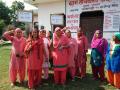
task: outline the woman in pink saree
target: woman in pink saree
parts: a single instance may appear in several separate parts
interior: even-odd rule
[[[27,60],[27,64],[28,78],[28,85],[30,89],[35,90],[33,89],[41,83],[42,71],[43,58],[44,54],[44,46],[43,39],[41,38],[39,38],[39,31],[35,29],[32,31],[32,32],[30,37],[28,38],[27,43],[25,49],[25,53],[27,58],[26,62]]]
[[[49,65],[50,67],[49,58],[49,53],[50,43],[46,36],[46,30],[42,30],[40,34],[40,37],[42,37],[44,44],[45,49],[44,49],[46,53],[47,57],[45,55],[44,58],[42,69],[43,68],[44,79],[48,79],[49,77]],[[44,60],[47,58],[49,60]]]
[[[55,31],[53,37],[53,48],[54,46],[53,55],[53,61],[54,75],[55,82],[56,84],[60,84],[64,85],[66,81],[66,74],[68,63],[68,46],[69,42],[68,38],[64,35],[62,33],[60,28],[58,27],[54,29],[56,30]]]
[[[76,39],[72,38],[71,33],[71,31],[70,30],[66,30],[65,33],[65,35],[68,37],[69,41],[69,51],[68,64],[68,71],[70,72],[72,79],[72,81],[74,81],[75,73],[75,61],[77,58],[78,45]]]
[[[99,78],[103,81],[105,79],[104,70],[105,62],[104,64],[105,59],[104,61],[106,54],[107,47],[108,45],[107,40],[102,37],[102,32],[100,30],[96,30],[96,31],[93,37],[91,45],[92,50],[91,53],[91,59],[90,63],[91,61],[92,71],[94,79],[99,79]]]
[[[4,33],[4,37],[8,40],[10,40],[12,43],[12,47],[10,59],[12,60],[10,60],[9,71],[9,75],[11,82],[11,86],[14,86],[16,82],[17,78],[17,73],[19,76],[21,85],[23,83],[25,76],[25,65],[24,50],[26,42],[26,40],[22,35],[22,30],[20,28],[16,28],[18,29],[15,29],[14,36],[9,35],[14,32],[12,31],[8,31]]]
[[[80,29],[82,28],[78,29],[77,33],[77,37],[78,51],[76,63],[76,75],[77,73],[79,77],[84,78],[86,74],[86,64],[87,58],[86,54],[88,50],[88,42],[87,38],[83,33],[82,29]]]

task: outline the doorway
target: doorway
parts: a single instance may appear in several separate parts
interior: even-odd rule
[[[84,12],[80,14],[80,25],[83,29],[83,33],[84,32],[88,39],[88,44],[90,49],[90,46],[92,39],[93,36],[95,31],[98,29],[102,31],[103,31],[103,27],[104,15],[103,11],[90,11],[88,12]]]

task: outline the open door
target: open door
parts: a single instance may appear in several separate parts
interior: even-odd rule
[[[84,12],[80,14],[80,26],[83,27],[84,32],[88,39],[89,49],[90,47],[91,41],[95,31],[98,29],[102,31],[103,31],[103,27],[104,15],[103,11],[90,11],[88,12]]]

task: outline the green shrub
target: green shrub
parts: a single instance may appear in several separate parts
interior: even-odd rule
[[[2,34],[3,30],[5,26],[4,20],[0,19],[0,37]]]

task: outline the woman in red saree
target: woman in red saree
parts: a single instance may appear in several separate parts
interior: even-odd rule
[[[86,74],[86,64],[87,58],[86,54],[88,50],[88,42],[87,38],[83,33],[82,29],[80,29],[82,28],[78,29],[77,34],[77,40],[76,38],[78,46],[78,51],[76,63],[76,75],[77,73],[79,77],[84,78]]]
[[[44,46],[43,39],[39,37],[39,31],[35,29],[31,32],[31,36],[28,38],[27,43],[25,49],[25,51],[27,59],[26,62],[27,60],[27,64],[28,78],[28,85],[30,89],[35,90],[33,89],[41,83],[42,69],[43,60],[44,52]]]
[[[71,31],[70,30],[66,30],[65,33],[66,37],[67,36],[69,40],[69,51],[68,64],[68,70],[70,73],[72,80],[73,81],[74,81],[75,73],[75,61],[77,58],[78,46],[77,42],[75,38],[72,38],[71,33]]]
[[[68,47],[69,41],[67,37],[66,36],[62,34],[61,30],[58,26],[55,30],[53,37],[53,48],[54,46],[53,55],[53,61],[54,75],[55,82],[56,84],[60,84],[64,85],[66,81],[66,74],[68,63]]]

